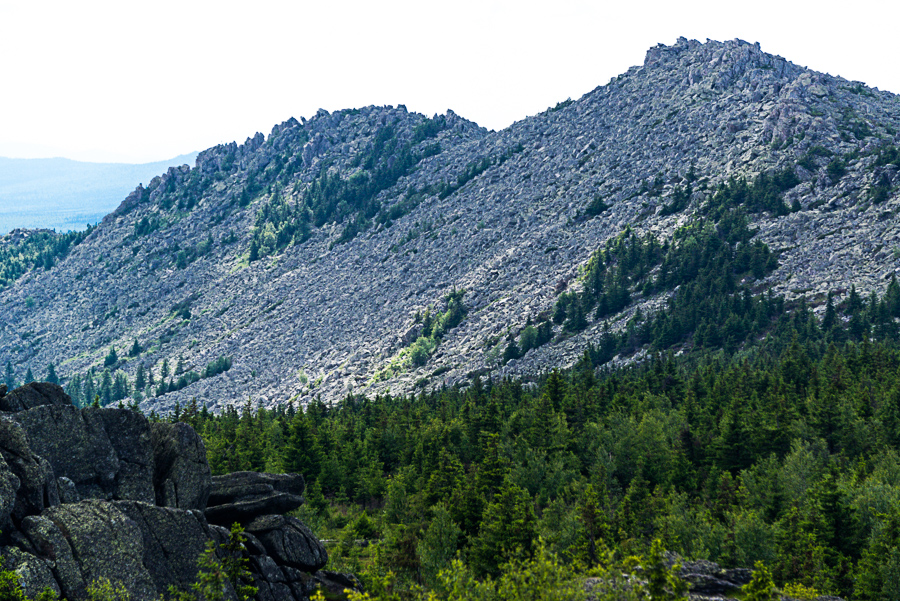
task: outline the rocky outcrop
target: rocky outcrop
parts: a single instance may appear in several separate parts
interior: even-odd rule
[[[253,520],[246,527],[246,531],[254,535],[262,544],[268,554],[283,564],[304,571],[314,572],[324,567],[327,561],[327,553],[323,545],[301,521],[293,517],[280,515],[264,515]]]
[[[149,423],[143,416],[127,409],[76,408],[70,404],[47,404],[11,414],[13,419],[20,424],[34,453],[47,459],[56,475],[68,477],[74,484],[80,498],[116,499],[133,499],[154,503],[153,480],[153,457],[151,448]]]
[[[212,478],[212,489],[205,514],[209,522],[222,525],[229,525],[234,522],[246,524],[257,516],[269,514],[281,514],[299,508],[304,502],[302,494],[306,486],[303,477],[298,474],[266,474],[254,472],[236,472]]]
[[[153,480],[156,501],[159,505],[203,511],[206,507],[211,488],[211,474],[206,458],[206,453],[202,440],[191,427],[183,423],[172,424],[161,422],[150,425],[155,469]]]
[[[6,385],[2,385],[4,394],[0,394],[0,411],[14,412],[21,411],[44,405],[68,405],[72,402],[59,385],[47,382],[31,382],[7,394]]]
[[[13,412],[0,412],[0,516],[5,567],[16,571],[27,593],[34,596],[48,587],[71,601],[87,599],[89,585],[104,578],[124,587],[134,599],[153,599],[167,593],[170,587],[185,590],[197,579],[198,559],[211,542],[221,545],[230,537],[228,528],[208,522],[203,510],[221,518],[218,523],[232,524],[224,518],[238,516],[247,525],[246,546],[259,601],[305,601],[315,586],[314,573],[327,563],[325,548],[302,522],[278,514],[303,503],[303,476],[242,472],[216,478],[213,485],[202,439],[185,423],[152,423],[132,409],[74,408],[59,387],[31,386],[28,390],[8,394],[18,401],[5,406],[22,408]],[[35,388],[47,392],[38,402],[31,402]],[[208,498],[217,505],[207,509]]]

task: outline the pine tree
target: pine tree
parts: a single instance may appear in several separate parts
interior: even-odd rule
[[[10,361],[8,360],[5,370],[4,382],[10,391],[16,388],[16,383],[14,371]]]
[[[303,474],[305,478],[313,479],[317,478],[321,469],[322,452],[309,419],[303,411],[299,409],[290,422],[288,436],[282,455],[282,467],[285,472]]]
[[[472,555],[476,570],[483,574],[498,575],[500,565],[520,555],[530,555],[536,535],[536,520],[530,495],[507,479],[493,501],[485,508],[478,536],[473,542]]]
[[[24,383],[27,384],[35,381],[30,367],[28,367],[25,378]]]
[[[109,367],[115,365],[118,361],[118,356],[116,352],[115,347],[111,347],[109,352],[104,360],[104,367]]]
[[[59,379],[56,373],[55,368],[52,362],[47,366],[47,374],[44,381],[55,384],[59,384]]]
[[[145,375],[145,371],[144,364],[140,363],[137,368],[134,387],[137,391],[141,391],[147,386]]]

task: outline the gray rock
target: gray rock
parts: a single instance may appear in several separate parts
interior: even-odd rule
[[[211,473],[206,457],[206,451],[202,440],[190,426],[181,422],[173,424],[160,422],[151,425],[152,443],[155,466],[155,471],[153,480],[157,504],[185,509],[205,510],[211,489]]]
[[[81,500],[80,496],[73,481],[65,476],[57,477],[57,486],[59,494],[60,503],[76,503]]]
[[[55,532],[50,538],[58,550],[67,544],[71,552],[71,560],[63,554],[64,567],[60,568],[60,555],[56,555],[57,571],[56,575],[65,596],[71,599],[84,598],[84,585],[104,578],[123,586],[137,599],[154,599],[158,591],[143,561],[144,553],[144,540],[139,526],[111,503],[95,500],[88,500],[77,503],[60,505],[45,510],[40,519],[50,521],[55,527]],[[62,576],[62,568],[67,574],[81,577]],[[61,532],[64,540],[58,541]],[[34,546],[41,548],[37,541]]]
[[[62,530],[51,520],[47,517],[39,516],[28,516],[22,520],[21,529],[34,552],[37,556],[48,560],[54,577],[63,595],[72,599],[80,599],[85,597],[87,584],[72,552],[72,548]]]
[[[45,405],[71,405],[71,399],[59,385],[47,382],[31,382],[13,390],[7,394],[0,396],[0,411],[17,412]]]
[[[81,498],[154,500],[151,468],[152,460],[147,442],[149,438],[149,426],[145,417],[126,409],[104,409],[88,408],[80,410],[70,405],[44,405],[12,414],[12,418],[21,424],[26,433],[32,451],[48,460],[56,476],[65,476],[73,481]]]
[[[52,468],[46,460],[32,452],[25,429],[9,416],[0,416],[0,452],[9,470],[16,480],[11,479],[9,473],[0,471],[0,478],[4,479],[5,483],[0,484],[7,495],[9,488],[17,488],[15,500],[11,514],[19,521],[27,515],[39,514],[46,506],[58,503],[58,492]]]
[[[206,516],[211,523],[226,525],[236,522],[245,523],[261,515],[284,513],[300,507],[304,501],[302,494],[305,488],[305,482],[300,474],[272,474],[253,472],[237,472],[212,478],[212,491],[209,498]]]
[[[323,545],[307,527],[299,520],[293,517],[277,515],[269,515],[256,518],[245,526],[246,531],[256,536],[265,548],[268,554],[280,565],[291,567],[305,571],[314,572],[325,566],[327,562],[327,552]]]
[[[214,539],[201,514],[196,511],[188,511],[133,501],[116,501],[110,504],[135,524],[140,533],[142,542],[142,562],[159,594],[166,594],[170,585],[185,591],[196,580],[198,569],[198,559],[207,547],[207,543]]]
[[[13,511],[16,503],[17,493],[20,487],[20,481],[0,454],[0,531],[6,529],[9,522],[9,518]]]
[[[15,547],[5,547],[0,550],[3,560],[3,569],[14,571],[17,575],[22,588],[29,599],[34,598],[44,590],[49,589],[58,595],[62,592],[53,574],[51,560],[33,555]]]
[[[344,573],[325,570],[320,570],[314,574],[314,582],[313,587],[317,585],[334,595],[343,595],[346,589],[361,592],[364,590],[362,584],[355,575],[348,573]]]
[[[690,573],[681,575],[682,580],[686,581],[689,585],[691,592],[706,595],[721,595],[731,593],[740,589],[740,585],[705,574]]]

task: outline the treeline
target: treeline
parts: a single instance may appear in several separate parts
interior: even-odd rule
[[[184,361],[180,356],[174,367],[170,366],[168,359],[164,359],[158,367],[139,362],[133,378],[121,369],[122,365],[114,348],[105,357],[103,369],[91,368],[87,372],[74,374],[65,383],[64,389],[76,406],[83,407],[94,404],[104,406],[120,402],[134,407],[146,398],[156,396],[179,390],[201,379],[213,377],[231,369],[233,358],[220,355],[198,372],[185,366]],[[3,381],[9,389],[38,380],[61,384],[54,363],[48,365],[46,371],[36,377],[29,366],[22,380],[18,379],[12,364],[8,361],[5,368]]]
[[[459,553],[476,576],[499,576],[503,563],[534,552],[540,539],[564,561],[592,564],[606,547],[621,555],[645,552],[654,538],[683,555],[747,568],[760,560],[770,567],[778,583],[859,599],[889,598],[900,561],[890,550],[900,545],[900,360],[894,316],[900,314],[900,286],[893,280],[885,296],[862,299],[852,289],[842,303],[828,302],[823,321],[815,320],[805,302],[769,301],[785,307],[763,340],[748,339],[734,354],[719,349],[675,357],[657,354],[640,366],[604,371],[589,351],[571,371],[550,373],[538,383],[474,380],[469,387],[427,391],[413,397],[351,396],[331,407],[317,400],[302,409],[289,404],[270,410],[247,404],[217,416],[194,404],[170,417],[192,424],[204,438],[214,473],[248,469],[303,472],[309,484],[304,516],[323,536],[343,541],[331,552],[338,564],[375,576],[391,569],[406,585],[432,583]],[[352,543],[359,538],[378,542],[362,550]]]
[[[4,288],[27,273],[37,269],[49,270],[60,260],[66,256],[72,247],[76,246],[92,232],[95,226],[88,225],[84,231],[59,234],[48,230],[30,231],[22,240],[15,243],[7,236],[5,241],[0,237],[0,289]]]

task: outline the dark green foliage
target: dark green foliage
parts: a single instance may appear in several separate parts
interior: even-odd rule
[[[892,188],[890,178],[886,172],[881,172],[872,186],[870,190],[870,196],[874,204],[880,204],[889,199]]]
[[[218,358],[212,361],[206,366],[202,372],[201,377],[206,378],[213,377],[230,369],[232,365],[232,358],[221,355]]]
[[[24,236],[14,242],[12,233],[0,238],[0,290],[32,270],[41,269],[48,270],[67,255],[71,249],[77,245],[93,232],[94,227],[89,225],[85,231],[60,234],[46,230],[30,231]]]
[[[520,144],[518,144],[497,157],[484,157],[478,160],[468,164],[453,183],[443,182],[438,186],[436,191],[440,199],[447,198],[455,192],[460,189],[473,179],[494,166],[501,165],[514,155],[522,152],[525,148]]]
[[[783,194],[800,183],[793,168],[788,168],[782,171],[760,174],[751,184],[742,178],[731,178],[725,183],[720,185],[710,202],[708,208],[715,219],[722,211],[732,208],[742,207],[747,213],[769,212],[779,216],[788,214],[790,210],[783,200]]]
[[[26,371],[26,373],[23,384],[27,384],[32,382],[35,380],[30,367],[28,367]]]
[[[59,384],[59,378],[55,371],[55,367],[52,361],[47,367],[47,372],[44,381],[46,381],[55,384]]]
[[[144,216],[135,223],[134,233],[136,237],[144,236],[162,228],[163,226],[163,222],[158,214],[152,214],[154,215]]]
[[[764,559],[780,584],[792,581],[827,592],[868,599],[892,594],[885,583],[895,582],[892,548],[898,544],[888,518],[900,496],[895,466],[900,453],[900,398],[895,376],[900,366],[896,338],[876,339],[878,313],[890,314],[900,288],[894,281],[885,297],[864,301],[854,293],[830,303],[837,318],[828,330],[813,319],[806,304],[779,303],[766,295],[754,302],[773,305],[777,315],[766,337],[732,358],[713,348],[708,355],[655,356],[639,367],[597,372],[589,355],[569,372],[552,372],[532,391],[513,381],[475,382],[465,390],[454,388],[406,397],[348,397],[331,407],[314,400],[303,412],[291,408],[227,410],[219,417],[194,411],[179,414],[203,435],[215,473],[276,466],[305,473],[313,490],[321,491],[320,514],[338,519],[337,507],[352,502],[379,509],[369,512],[365,528],[384,537],[378,561],[403,561],[405,578],[416,578],[422,560],[446,562],[452,556],[434,546],[447,537],[434,530],[423,547],[432,507],[446,502],[441,531],[454,540],[477,573],[500,574],[504,560],[532,555],[540,533],[553,532],[556,553],[597,562],[608,548],[624,553],[644,553],[656,537],[673,550],[741,567]],[[852,313],[864,320],[863,340],[851,336],[846,318]],[[763,600],[771,589],[762,572],[748,592]],[[652,588],[677,594],[663,577],[652,577]],[[340,526],[356,531],[364,521],[358,515]],[[845,332],[845,343],[829,342],[839,330]]]
[[[686,187],[677,186],[673,191],[671,198],[671,202],[663,207],[660,214],[665,216],[677,213],[688,207],[692,193],[692,188],[689,182]]]
[[[131,348],[128,353],[129,357],[135,357],[139,355],[143,350],[137,339],[135,339]]]
[[[609,206],[603,200],[601,196],[595,195],[592,201],[588,205],[585,210],[586,214],[591,217],[595,217],[601,214],[609,208]]]
[[[836,158],[830,161],[826,167],[826,172],[831,181],[835,183],[845,175],[847,171],[845,162],[841,158]]]
[[[111,347],[108,353],[104,359],[104,367],[108,367],[116,365],[119,361],[117,353],[114,347]]]
[[[248,553],[244,544],[245,535],[242,527],[236,523],[232,525],[228,541],[220,549],[214,541],[209,542],[205,551],[201,553],[198,562],[200,569],[197,579],[189,591],[180,591],[170,586],[169,595],[176,601],[221,601],[234,598],[228,588],[236,592],[238,601],[248,601],[254,598],[258,590],[253,584],[253,578],[249,568]]]
[[[880,167],[892,164],[900,167],[900,150],[895,146],[888,146],[880,151],[874,165]]]
[[[11,361],[8,360],[5,369],[4,378],[4,382],[10,391],[16,388],[16,384],[15,373],[12,366]]]

